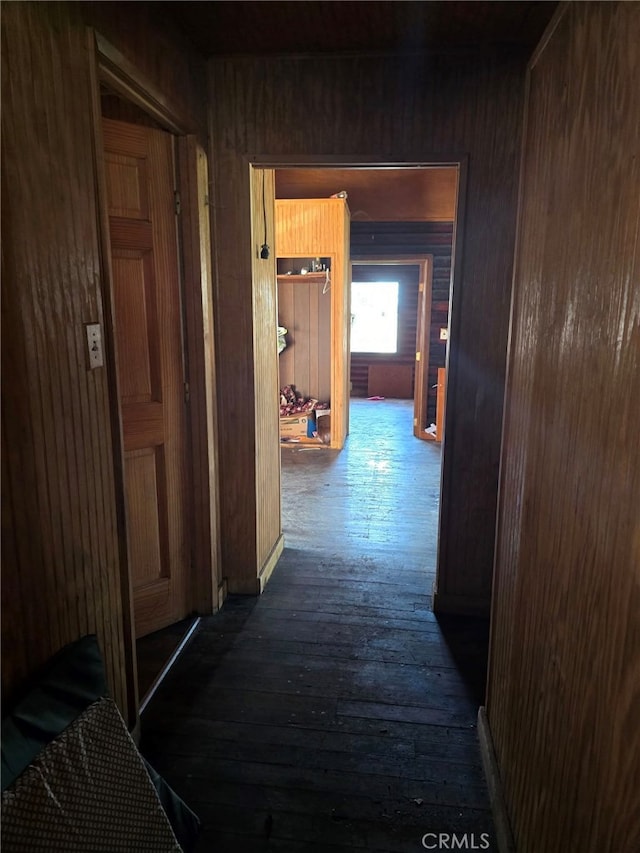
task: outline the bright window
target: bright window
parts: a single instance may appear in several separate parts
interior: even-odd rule
[[[351,353],[397,353],[398,313],[398,282],[353,282],[351,286]]]

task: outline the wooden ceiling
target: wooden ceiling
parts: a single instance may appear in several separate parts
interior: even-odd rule
[[[558,4],[541,0],[521,2],[442,0],[435,2],[356,2],[336,0],[297,0],[293,2],[251,2],[244,0],[229,2],[148,2],[153,14],[181,32],[205,57],[358,54],[395,54],[425,52],[438,54],[479,53],[507,50],[527,58],[539,41]],[[367,221],[452,221],[455,214],[456,170],[441,168],[418,170],[386,170],[294,169],[276,170],[276,196],[283,198],[325,197],[345,188],[353,220]]]
[[[167,2],[151,3],[158,15],[169,16],[205,56],[244,54],[259,55],[422,51],[441,52],[492,50],[502,47],[530,50],[536,45],[558,3],[533,0],[526,2],[460,2],[456,0],[440,0],[436,2],[329,2],[325,0],[310,0],[303,2],[240,2]]]
[[[454,221],[457,190],[457,167],[431,167],[429,168],[381,169],[294,168],[276,170],[276,198],[325,198],[345,189],[352,221]]]

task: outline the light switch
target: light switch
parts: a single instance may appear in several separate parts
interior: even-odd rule
[[[86,327],[88,351],[88,357],[89,369],[102,367],[104,363],[103,358],[103,348],[102,344],[101,327],[97,322],[96,324],[87,324]]]

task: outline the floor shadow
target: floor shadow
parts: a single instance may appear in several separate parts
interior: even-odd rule
[[[147,635],[137,640],[136,645],[138,683],[138,690],[141,701],[145,698],[165,666],[190,630],[196,617],[190,616],[165,628]]]
[[[195,631],[173,667],[168,672],[155,691],[151,705],[164,702],[171,703],[177,695],[181,698],[174,710],[176,716],[187,718],[198,699],[199,692],[210,683],[216,667],[220,665],[228,652],[232,648],[259,601],[259,597],[239,595],[229,595],[218,613],[201,618]],[[149,656],[157,652],[150,642],[144,652]],[[155,642],[155,646],[162,647],[162,638],[158,637]],[[144,743],[144,723],[147,711],[141,717]],[[150,669],[149,661],[144,668]]]
[[[436,618],[448,647],[471,698],[480,706],[485,702],[490,621],[483,617],[436,614]]]

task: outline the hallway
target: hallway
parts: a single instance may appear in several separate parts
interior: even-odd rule
[[[284,554],[261,598],[230,597],[218,615],[202,620],[198,632],[149,705],[142,719],[143,753],[200,817],[204,825],[197,851],[275,851],[294,853],[362,850],[395,853],[423,850],[424,833],[473,833],[479,846],[481,833],[490,833],[492,849],[496,848],[474,724],[484,688],[487,624],[479,620],[452,617],[436,620],[429,606],[435,566],[441,447],[413,438],[411,401],[351,401],[351,433],[343,452],[286,448],[282,452]]]

